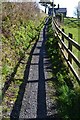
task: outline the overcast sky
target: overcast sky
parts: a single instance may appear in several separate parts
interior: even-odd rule
[[[60,7],[66,7],[67,9],[67,16],[73,17],[74,15],[75,7],[79,6],[78,5],[78,3],[80,0],[54,0],[54,5],[55,3],[57,7],[57,4],[60,4]]]

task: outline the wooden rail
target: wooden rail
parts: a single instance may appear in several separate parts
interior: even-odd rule
[[[74,60],[74,61],[77,65],[79,70],[80,68],[80,60],[73,54],[72,50],[72,46],[74,46],[80,53],[80,45],[72,39],[73,37],[71,33],[69,33],[69,36],[65,34],[64,29],[61,30],[58,25],[55,21],[56,20],[52,20],[52,24],[54,31],[55,29],[55,34],[56,34],[59,40],[59,46],[62,53],[69,67],[76,78],[79,84],[80,84],[80,77],[78,73],[78,71],[77,73],[72,64],[72,60]],[[68,46],[64,43],[64,39],[68,41]],[[65,54],[64,50],[67,52],[68,56]]]

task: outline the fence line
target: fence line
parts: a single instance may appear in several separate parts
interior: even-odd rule
[[[52,24],[53,28],[55,31],[55,33],[59,39],[59,46],[62,53],[69,67],[76,78],[79,84],[80,84],[80,77],[78,73],[79,72],[75,72],[77,71],[73,68],[72,61],[73,59],[74,61],[78,67],[79,69],[80,67],[80,62],[78,58],[76,57],[72,51],[72,46],[74,46],[79,52],[80,50],[80,46],[77,42],[73,40],[73,36],[70,32],[69,35],[66,35],[63,28],[61,29],[63,30],[61,30],[55,20],[52,19]],[[64,40],[65,38],[68,42],[68,46],[66,46],[65,42],[64,44]],[[68,56],[65,55],[64,50],[67,52]]]

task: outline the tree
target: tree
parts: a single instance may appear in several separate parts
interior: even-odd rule
[[[80,18],[80,0],[78,3],[78,6],[75,7],[74,15],[78,17],[76,18]]]

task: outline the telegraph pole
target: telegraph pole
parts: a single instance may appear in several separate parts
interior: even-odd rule
[[[52,0],[52,9],[53,11],[52,16],[54,16],[54,0]]]
[[[52,0],[52,23],[53,25],[54,15],[54,0]]]

